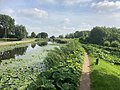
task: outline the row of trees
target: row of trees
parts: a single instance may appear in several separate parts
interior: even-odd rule
[[[108,46],[116,47],[120,46],[120,29],[118,29],[114,27],[110,28],[111,27],[97,27],[99,26],[95,27],[92,29],[88,38],[86,38],[86,41],[90,43],[103,45]]]
[[[35,32],[32,32],[30,37],[33,38],[48,38],[48,34],[45,32],[38,33],[37,36]]]
[[[65,35],[65,38],[79,38],[80,42],[85,43],[90,43],[102,45],[111,46],[116,47],[120,45],[120,29],[118,29],[114,27],[110,28],[111,27],[99,27],[98,26],[94,27],[91,31],[77,31],[74,33],[72,33]]]
[[[26,35],[28,34],[26,29],[25,26],[21,25],[15,25],[15,20],[10,17],[11,16],[0,14],[0,38],[18,38],[16,39],[20,40],[28,36]]]
[[[0,14],[0,38],[17,38],[17,40],[22,40],[24,38],[28,37],[28,34],[25,26],[21,25],[15,25],[15,20],[9,16],[7,15]],[[48,34],[44,32],[38,33],[36,36],[35,32],[32,32],[30,37],[33,38],[48,38]]]
[[[95,27],[91,30],[88,40],[90,43],[100,44],[104,44],[105,41],[109,41],[110,43],[114,41],[120,42],[120,29],[114,28],[116,27],[111,28],[107,27],[109,28],[105,27],[97,27],[99,26]]]
[[[84,38],[85,39],[89,36],[90,32],[91,31],[77,31],[74,33],[66,34],[65,36],[61,35],[57,36],[60,38],[69,38],[67,39],[74,38]]]

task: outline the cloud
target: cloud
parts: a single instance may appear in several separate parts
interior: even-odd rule
[[[36,8],[31,8],[33,9],[22,9],[18,10],[18,14],[24,16],[22,17],[35,18],[39,18],[37,19],[43,18],[47,18],[48,16],[48,12],[44,10]]]
[[[110,17],[114,19],[118,19],[118,21],[120,17],[120,13],[113,13]]]
[[[4,8],[6,9],[2,9],[1,8],[0,13],[5,14],[12,16],[15,15],[15,11],[13,9],[9,8]]]
[[[94,7],[100,10],[115,10],[120,9],[120,1],[113,1],[106,0],[96,3],[92,3],[91,7]]]
[[[59,4],[66,5],[72,5],[84,3],[91,2],[93,0],[36,0],[40,2],[41,4],[41,2],[44,3]]]
[[[57,0],[37,0],[38,2],[43,3],[48,3],[55,4]]]
[[[89,24],[85,23],[81,23],[81,24],[77,26],[76,30],[90,30],[93,26]]]
[[[64,0],[64,3],[67,5],[72,5],[84,3],[91,2],[93,0]]]
[[[71,20],[69,18],[65,18],[64,20],[64,24],[70,24],[71,22]]]

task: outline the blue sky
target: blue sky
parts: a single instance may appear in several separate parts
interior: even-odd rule
[[[57,36],[61,34],[65,34],[77,31],[85,30],[89,30],[93,28],[95,26],[108,26],[112,27],[114,26],[119,28],[120,26],[120,1],[118,0],[0,0],[0,13],[9,15],[13,18],[14,18],[16,22],[14,23],[18,24],[22,24],[26,26],[28,32],[30,33],[33,31],[37,33],[40,32],[46,32],[50,35],[48,36],[55,35]]]

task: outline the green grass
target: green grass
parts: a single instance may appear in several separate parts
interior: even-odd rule
[[[91,85],[91,90],[120,90],[120,66],[119,66],[112,64],[109,63],[102,60],[100,60],[99,65],[95,65],[95,58],[90,58],[91,66],[90,65],[91,72],[90,70]]]

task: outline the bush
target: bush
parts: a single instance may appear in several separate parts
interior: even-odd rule
[[[69,41],[62,39],[55,39],[55,42],[62,44],[65,44]]]
[[[117,41],[112,41],[111,44],[112,47],[119,47],[120,43]]]
[[[40,46],[44,46],[48,44],[48,42],[37,42],[37,45]]]
[[[105,41],[104,44],[104,46],[110,46],[110,42],[109,41]]]

